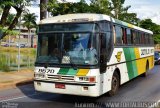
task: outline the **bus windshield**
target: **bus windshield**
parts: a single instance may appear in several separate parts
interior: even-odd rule
[[[96,40],[97,36],[92,34],[91,32],[79,32],[81,33],[73,32],[67,32],[63,33],[63,32],[61,33],[40,33],[38,37],[38,45],[37,58],[36,62],[38,63],[42,63],[61,64],[67,64],[86,65],[95,65],[98,63],[98,59],[97,52],[98,52],[96,42],[97,44]]]

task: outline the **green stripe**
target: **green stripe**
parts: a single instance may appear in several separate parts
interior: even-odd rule
[[[68,73],[66,74],[69,75],[76,75],[76,74],[78,71],[78,69],[69,69]]]
[[[68,73],[69,69],[70,68],[61,68],[58,73],[59,74],[67,75],[66,74]]]
[[[134,52],[134,48],[123,48],[126,61],[130,61],[130,62],[125,63],[127,64],[127,68],[129,77],[129,79],[131,79],[137,76],[138,76],[137,65],[136,66],[136,61],[131,61],[132,60],[136,59],[135,53]]]

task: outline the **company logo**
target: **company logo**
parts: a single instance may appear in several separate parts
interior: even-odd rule
[[[122,51],[116,53],[118,54],[114,56],[116,57],[118,62],[122,61],[121,60],[121,57]]]

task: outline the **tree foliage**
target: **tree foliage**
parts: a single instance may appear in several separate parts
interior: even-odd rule
[[[18,20],[20,17],[22,13],[23,12],[24,12],[26,8],[25,7],[30,5],[30,3],[31,1],[35,1],[36,0],[0,0],[1,3],[0,6],[3,10],[1,19],[0,20],[0,26],[1,30],[0,28],[1,32],[0,39],[1,39],[7,35],[8,35],[8,33],[12,32],[13,28],[15,27],[18,22]],[[12,21],[11,21],[9,25],[8,24],[7,20],[8,18],[9,16],[10,18],[10,10],[12,6],[16,11],[17,12]],[[3,28],[7,27],[7,29],[5,29]]]
[[[90,0],[90,4],[87,4],[85,0],[80,0],[80,2],[73,3],[71,2],[66,2],[60,3],[56,0],[49,0],[48,5],[47,3],[46,7],[50,13],[54,16],[66,14],[75,13],[93,13],[106,14],[118,19],[123,20],[123,21],[137,25],[139,20],[136,13],[129,13],[128,11],[131,6],[129,6],[123,7],[125,0]]]
[[[34,14],[36,13],[28,13],[24,15],[22,21],[24,21],[23,26],[27,28],[29,30],[33,28],[36,28],[37,24],[36,23],[36,18],[39,17]]]
[[[147,29],[152,31],[154,35],[153,34],[154,38],[154,42],[157,44],[158,42],[160,45],[160,25],[158,25],[154,23],[153,23],[151,19],[144,19],[146,20],[142,20],[140,23],[140,27]]]
[[[22,20],[24,21],[23,26],[27,28],[28,29],[28,33],[30,34],[32,28],[36,28],[37,27],[36,20],[37,17],[39,17],[34,14],[36,13],[28,13],[24,15]],[[31,35],[31,47],[33,47],[33,38]],[[28,36],[29,38],[29,34]]]
[[[110,4],[108,0],[91,0],[90,7],[91,7],[90,10],[91,13],[97,13],[110,15],[111,13],[111,8],[109,7],[109,3]]]
[[[130,5],[125,7],[124,6],[125,0],[111,0],[110,2],[110,6],[112,12],[114,12],[110,15],[113,17],[120,20],[130,23],[136,25],[138,25],[139,18],[138,20],[137,15],[136,13],[129,13],[128,10],[132,7]]]

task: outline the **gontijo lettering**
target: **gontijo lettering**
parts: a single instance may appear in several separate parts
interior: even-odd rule
[[[141,49],[141,55],[146,55],[150,54],[154,52],[154,49]]]

